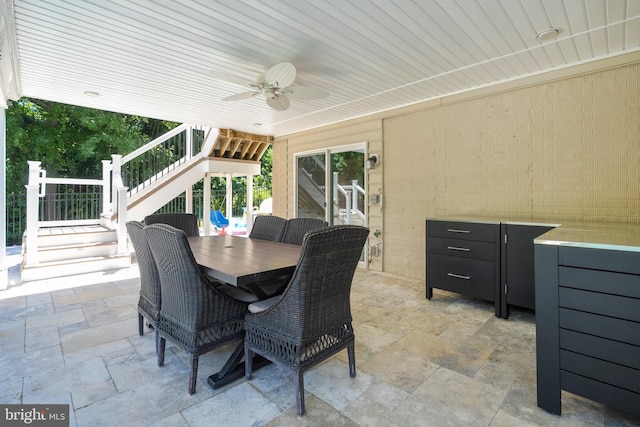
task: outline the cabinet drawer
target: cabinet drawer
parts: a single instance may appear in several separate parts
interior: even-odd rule
[[[579,289],[618,295],[640,298],[640,275],[636,275],[606,271],[569,267],[558,267],[558,275],[559,285]]]
[[[640,347],[602,338],[563,329],[560,329],[560,350],[567,350],[609,362],[626,366],[635,369],[640,369]]]
[[[561,328],[567,329],[630,344],[640,346],[640,323],[621,319],[614,317],[603,316],[591,313],[563,308],[559,309],[559,324]]]
[[[491,261],[495,261],[495,245],[494,243],[465,240],[440,238],[441,237],[429,237],[427,241],[427,250],[431,253],[477,259]]]
[[[560,350],[560,368],[565,371],[571,372],[575,374],[638,393],[640,390],[640,370],[612,363],[564,350]]]
[[[579,267],[590,269],[621,272],[621,273],[640,274],[640,252],[631,251],[600,249],[559,246],[558,251],[558,261],[559,265]]]
[[[592,400],[597,401],[629,413],[636,416],[640,416],[640,394],[607,384],[565,371],[560,371],[561,386],[563,390],[580,395]]]
[[[428,279],[431,287],[439,288],[466,295],[491,301],[495,301],[494,277],[495,262],[463,258],[434,254],[430,257],[429,268],[430,275]]]
[[[640,322],[640,299],[632,298],[621,296],[562,287],[559,287],[559,306],[562,307],[601,315],[614,317],[635,322]]]
[[[494,224],[467,222],[428,220],[429,232],[429,236],[449,238],[490,242],[497,242],[499,234],[499,224]]]

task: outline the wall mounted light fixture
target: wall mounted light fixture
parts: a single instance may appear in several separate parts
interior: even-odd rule
[[[368,170],[375,169],[375,167],[379,164],[380,160],[380,158],[378,154],[372,154],[367,158],[366,163],[366,169]]]

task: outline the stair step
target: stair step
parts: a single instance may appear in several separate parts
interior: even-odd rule
[[[84,243],[76,244],[61,244],[59,241],[57,246],[40,247],[38,251],[38,262],[48,262],[68,260],[73,259],[112,256],[117,255],[118,246],[116,241],[109,242]]]
[[[131,266],[131,258],[129,254],[117,256],[101,256],[80,258],[69,260],[47,262],[43,262],[33,265],[23,265],[21,269],[21,281],[28,281],[41,280],[50,278],[70,276],[95,272],[128,268]]]
[[[86,226],[82,227],[66,227],[44,228],[40,229],[38,233],[38,247],[43,248],[67,245],[87,244],[103,242],[112,242],[117,240],[117,235],[115,230],[111,230],[100,226]]]

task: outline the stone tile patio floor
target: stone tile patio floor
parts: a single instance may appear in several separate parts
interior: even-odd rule
[[[349,378],[345,351],[305,374],[306,415],[296,416],[292,375],[284,368],[272,364],[254,373],[252,381],[240,380],[214,391],[206,384],[206,377],[220,369],[235,343],[201,357],[196,394],[187,394],[188,369],[186,353],[169,344],[164,367],[157,367],[152,331],[141,337],[137,334],[137,304],[139,285],[136,265],[126,271],[54,279],[40,283],[14,284],[0,294],[0,403],[70,404],[72,426],[324,426],[640,426],[640,420],[563,391],[563,413],[560,418],[536,407],[535,344],[535,321],[532,312],[513,309],[508,320],[495,318],[492,304],[437,290],[431,302],[424,299],[424,283],[419,280],[358,270],[352,287],[352,307],[356,337],[357,377]]]

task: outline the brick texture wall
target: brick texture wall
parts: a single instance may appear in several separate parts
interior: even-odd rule
[[[507,215],[514,218],[560,221],[587,220],[640,224],[640,64],[542,84],[441,106],[384,120],[385,194],[385,244],[384,271],[424,278],[424,217],[468,213]]]

